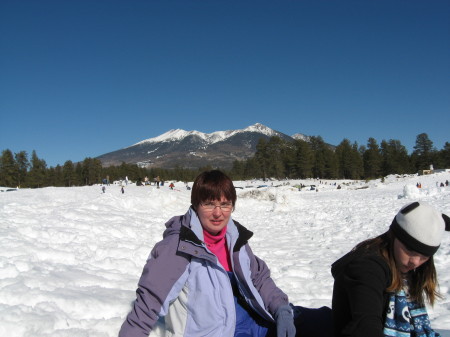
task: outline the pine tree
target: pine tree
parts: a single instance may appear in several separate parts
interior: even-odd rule
[[[58,164],[56,167],[51,167],[46,170],[46,179],[44,185],[47,186],[53,186],[55,187],[62,186],[62,182],[60,182],[60,176],[62,176],[61,172],[61,168]]]
[[[15,153],[15,159],[17,167],[17,180],[18,186],[22,186],[22,185],[26,186],[26,179],[28,171],[28,169],[30,166],[29,160],[28,159],[28,155],[26,151],[20,151],[19,153]]]
[[[245,161],[235,160],[233,163],[232,168],[230,173],[232,173],[230,175],[233,180],[242,180],[246,179],[245,174]]]
[[[55,167],[51,167],[47,170],[46,179],[46,186],[50,186],[61,187],[65,185],[64,182],[62,166],[58,165]]]
[[[433,142],[431,141],[426,133],[422,133],[416,136],[416,142],[412,156],[415,163],[416,169],[419,170],[429,169],[433,162],[433,158],[436,152],[433,146]]]
[[[442,150],[440,151],[439,152],[439,156],[441,160],[442,166],[444,168],[450,168],[450,143],[448,142],[446,142]]]
[[[266,180],[268,176],[268,168],[270,159],[269,158],[267,148],[267,143],[265,139],[264,138],[260,138],[257,143],[256,148],[255,158],[259,166],[263,179]]]
[[[45,183],[46,174],[46,170],[47,166],[45,160],[43,160],[39,159],[37,155],[35,150],[33,150],[31,160],[31,167],[28,175],[29,181],[28,185],[33,188],[39,187],[43,187]]]
[[[75,174],[76,180],[74,184],[77,186],[82,186],[86,183],[84,183],[83,174],[83,169],[82,164],[81,162],[77,162],[75,166]]]
[[[337,156],[335,152],[328,148],[326,148],[325,150],[324,148],[325,166],[325,174],[324,178],[331,179],[338,179],[339,165]]]
[[[316,137],[314,136],[310,138],[310,146],[312,151],[313,159],[313,164],[312,169],[313,177],[318,178],[326,178],[326,161],[327,161],[326,157],[327,155],[325,150],[326,144],[320,136]]]
[[[383,159],[383,165],[382,163],[383,172],[383,176],[391,174],[402,174],[411,173],[410,164],[410,160],[406,149],[399,140],[390,139],[388,142],[384,140],[381,142],[381,146],[380,148]]]
[[[17,172],[18,172],[16,163],[15,163],[13,155],[11,151],[8,149],[3,151],[0,160],[0,186],[13,187],[17,186]]]
[[[338,159],[339,171],[339,177],[341,178],[348,179],[352,179],[352,149],[350,141],[348,139],[344,139],[336,148],[336,154]]]
[[[294,143],[291,143],[285,142],[285,144],[283,152],[283,158],[284,170],[286,177],[294,179],[297,178],[296,165],[296,153],[295,155],[296,150],[294,146]]]
[[[270,158],[268,165],[268,173],[270,177],[275,177],[281,179],[286,177],[286,173],[284,168],[285,150],[286,144],[281,138],[277,136],[273,136],[268,141],[266,149],[268,158]]]
[[[363,154],[364,168],[365,178],[377,178],[381,176],[382,170],[382,160],[383,160],[379,146],[377,142],[374,138],[370,137],[368,140],[367,147]]]
[[[364,175],[364,167],[363,163],[362,152],[364,147],[358,147],[358,145],[356,141],[355,141],[352,146],[352,167],[353,165],[352,172],[352,179],[360,179],[365,176]]]
[[[87,157],[83,160],[81,172],[82,176],[82,184],[86,185],[90,185],[101,182],[102,169],[100,160]],[[124,179],[128,172],[126,164],[122,162],[121,168],[124,174],[122,179]]]
[[[358,149],[357,143],[351,144],[348,139],[344,139],[336,148],[336,155],[338,160],[339,170],[339,177],[346,179],[360,179],[363,175],[363,163],[361,155]]]
[[[257,157],[251,157],[253,158],[249,158],[245,163],[244,177],[245,176],[247,180],[248,179],[252,179],[256,177],[264,177],[264,174],[259,162],[256,158]]]
[[[76,180],[76,176],[74,166],[72,162],[72,161],[69,160],[64,163],[62,171],[64,186],[69,187],[74,185]]]
[[[313,159],[313,153],[308,143],[302,140],[294,140],[295,154],[295,163],[296,173],[297,177],[303,179],[312,177]]]

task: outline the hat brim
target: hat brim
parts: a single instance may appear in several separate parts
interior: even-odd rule
[[[414,251],[426,256],[432,256],[436,253],[440,246],[430,246],[423,243],[419,241],[412,236],[401,227],[398,223],[394,217],[394,219],[390,227],[393,232],[396,238],[400,240],[405,246]]]

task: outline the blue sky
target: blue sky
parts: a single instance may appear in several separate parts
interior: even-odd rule
[[[116,150],[176,128],[209,132],[243,128],[258,122],[289,135],[300,133],[323,137],[326,142],[337,145],[345,138],[362,145],[371,137],[379,141],[397,138],[411,152],[418,134],[426,132],[439,150],[450,138],[450,1],[388,0],[321,1],[317,0],[293,1],[193,1],[39,0],[1,0],[0,8],[0,150],[36,152],[49,166],[62,165],[67,160],[78,161]]]

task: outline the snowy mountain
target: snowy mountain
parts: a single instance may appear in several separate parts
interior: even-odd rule
[[[311,137],[300,133],[297,133],[293,135],[292,134],[292,138],[305,141],[308,142],[309,142]]]
[[[196,136],[202,139],[209,144],[213,144],[218,142],[223,141],[235,135],[240,133],[253,132],[260,133],[269,137],[282,134],[278,132],[263,125],[259,123],[257,123],[244,129],[223,131],[217,131],[209,134],[196,131],[187,131],[180,129],[173,129],[159,136],[145,140],[144,140],[132,146],[136,145],[148,143],[155,143],[162,142],[179,141],[189,136]],[[295,135],[301,135],[300,133]]]
[[[230,168],[234,160],[244,160],[254,155],[256,151],[256,146],[260,138],[268,139],[273,136],[278,136],[283,139],[292,141],[294,138],[259,123],[257,123],[244,129],[221,131],[217,131],[209,134],[197,131],[187,131],[180,129],[173,129],[159,136],[147,139],[125,148],[96,157],[101,160],[104,166],[119,165],[123,162],[130,163],[135,163],[143,166],[150,167],[173,168],[177,166],[187,168],[197,168],[208,165],[215,167]],[[310,137],[299,134],[294,136],[305,140]]]

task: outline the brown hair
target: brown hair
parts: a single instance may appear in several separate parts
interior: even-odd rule
[[[233,208],[234,208],[236,201],[236,191],[232,181],[226,174],[218,170],[203,171],[195,180],[193,186],[191,196],[191,204],[195,211],[201,203],[206,201],[219,200],[223,197],[232,202]]]
[[[412,299],[424,305],[425,299],[432,305],[434,305],[435,300],[443,297],[439,294],[438,287],[437,275],[434,263],[433,256],[431,256],[427,261],[417,268],[414,272],[410,272],[408,282],[409,292]],[[370,250],[378,252],[384,259],[388,265],[391,272],[391,283],[386,290],[388,292],[396,292],[402,289],[403,283],[402,273],[397,268],[394,257],[394,243],[395,237],[392,231],[390,230],[380,236],[361,242],[353,250]]]

